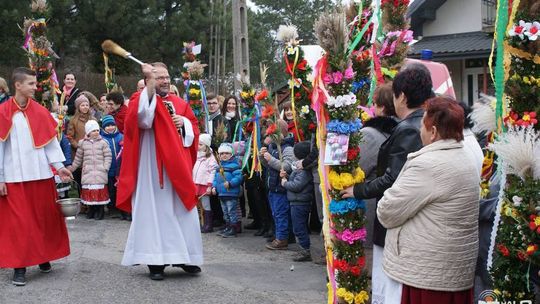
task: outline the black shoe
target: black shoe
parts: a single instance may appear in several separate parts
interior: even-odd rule
[[[26,277],[25,279],[26,268],[15,268],[13,277],[12,282],[15,286],[25,286],[26,284]]]
[[[268,232],[269,231],[263,228],[261,228],[256,232],[255,231],[254,236],[262,236]]]
[[[151,280],[163,280],[164,278],[164,271],[165,265],[148,265],[149,271],[150,271],[150,275],[149,276]]]
[[[102,205],[98,206],[95,206],[96,210],[96,212],[94,216],[95,220],[103,220],[104,218],[104,206]]]
[[[199,266],[182,264],[174,264],[173,267],[178,267],[182,268],[185,272],[192,274],[196,274],[201,272],[202,271],[200,267]]]
[[[52,268],[51,264],[48,262],[40,264],[39,265],[40,272],[44,273],[48,273],[51,272]]]
[[[244,226],[244,228],[248,230],[257,230],[261,227],[260,226],[258,223],[254,222],[251,223]]]

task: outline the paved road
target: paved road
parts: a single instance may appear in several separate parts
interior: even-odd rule
[[[193,277],[176,268],[167,268],[165,281],[152,281],[147,277],[148,271],[145,266],[125,267],[120,265],[129,226],[128,222],[108,218],[102,221],[88,220],[81,217],[68,222],[72,252],[69,257],[53,262],[53,271],[48,274],[41,274],[36,266],[27,270],[27,284],[24,288],[11,285],[12,269],[0,269],[0,304],[25,303],[69,304],[74,303],[262,303],[325,303],[325,270],[323,266],[312,263],[292,263],[293,251],[270,251],[264,248],[265,240],[259,237],[254,237],[250,231],[234,239],[225,239],[218,237],[214,234],[203,235],[205,262],[202,275]],[[316,247],[321,245],[318,236],[311,235]],[[289,270],[294,266],[294,271]]]

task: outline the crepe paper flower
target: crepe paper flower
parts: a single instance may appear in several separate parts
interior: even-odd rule
[[[342,82],[343,78],[343,74],[339,71],[332,73],[333,82],[336,84],[338,84]]]
[[[356,93],[366,85],[368,85],[370,84],[370,80],[366,78],[364,78],[353,82],[352,85],[351,91],[354,93]]]
[[[527,254],[522,251],[518,251],[517,254],[518,259],[522,261],[526,261],[528,259]]]
[[[265,133],[267,135],[265,136],[269,136],[272,135],[276,133],[277,128],[276,124],[271,124],[267,129]]]
[[[535,223],[537,227],[540,226],[540,216],[536,216],[534,220],[534,224]]]
[[[296,66],[297,69],[302,70],[306,70],[307,61],[304,58],[303,60],[299,62]]]
[[[304,114],[308,114],[309,112],[309,106],[307,105],[305,105],[301,107],[301,113]]]
[[[534,21],[529,28],[529,29],[526,30],[524,34],[527,36],[530,41],[536,41],[540,33],[540,23],[536,21]]]
[[[519,118],[518,114],[512,111],[508,114],[508,115],[503,118],[503,121],[506,126],[511,126],[516,124],[516,122]]]
[[[343,298],[347,292],[345,288],[338,288],[337,292],[336,290],[336,295],[341,298]]]
[[[362,125],[362,123],[360,119],[356,119],[356,120],[348,122],[342,122],[338,120],[331,120],[327,125],[327,131],[330,132],[342,134],[349,134],[357,132],[361,129]]]
[[[356,230],[345,229],[343,232],[339,232],[334,230],[332,232],[336,238],[351,245],[357,241],[359,240],[364,241],[365,241],[367,234],[365,227],[360,229]]]
[[[263,109],[262,116],[264,118],[268,118],[275,114],[274,108],[270,105],[266,105]]]
[[[354,303],[357,304],[362,304],[367,303],[365,302],[369,300],[369,296],[367,292],[366,291],[362,291],[356,295],[355,298]]]
[[[345,70],[344,74],[344,78],[347,79],[351,79],[353,78],[355,73],[354,72],[352,68],[352,66],[350,66]]]
[[[265,89],[264,89],[255,96],[255,100],[260,101],[266,99],[268,96],[268,91]]]
[[[510,254],[508,249],[505,245],[501,244],[499,244],[498,243],[497,248],[502,255],[505,256],[509,256]]]
[[[521,204],[523,200],[521,197],[517,196],[513,196],[512,198],[513,204],[515,207],[519,207]]]
[[[302,79],[298,78],[293,78],[295,79],[290,79],[289,82],[289,88],[292,89],[293,87],[300,88],[300,87],[302,84]]]
[[[527,248],[526,252],[529,256],[536,252],[538,249],[538,245],[534,244],[530,244]]]
[[[330,213],[335,214],[343,214],[361,209],[365,209],[365,202],[362,200],[358,200],[354,198],[347,198],[347,199],[336,201],[337,200],[332,200],[329,206]]]
[[[348,161],[352,161],[352,160],[356,159],[360,152],[360,148],[358,147],[349,147],[348,151],[347,152],[347,159]]]
[[[532,24],[530,23],[526,23],[525,21],[521,20],[520,20],[518,24],[519,25],[513,25],[513,27],[508,31],[508,35],[512,37],[517,36],[521,39],[524,39],[524,35],[526,31],[528,31]]]
[[[312,122],[310,122],[308,126],[308,128],[311,132],[312,131],[316,130],[317,127],[316,124],[315,124]]]
[[[298,48],[299,47],[295,47],[289,46],[291,47],[287,47],[287,55],[293,55],[297,52]]]
[[[329,73],[328,73],[324,75],[323,80],[326,85],[331,84],[333,81],[332,75]]]
[[[526,127],[528,126],[537,124],[536,113],[534,112],[524,112],[523,117],[516,122],[517,125]]]
[[[351,292],[347,292],[344,297],[344,299],[348,304],[352,304],[354,300],[354,294]]]

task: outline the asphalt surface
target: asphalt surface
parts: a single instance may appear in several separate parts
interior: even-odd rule
[[[153,281],[148,278],[148,271],[146,266],[125,267],[120,265],[130,222],[109,218],[101,221],[89,220],[81,216],[76,219],[68,221],[71,249],[71,255],[61,260],[53,261],[51,273],[46,274],[40,273],[38,267],[27,268],[27,286],[17,287],[11,284],[12,269],[0,269],[0,304],[23,303],[56,303],[60,304],[75,303],[272,303],[326,303],[326,280],[325,267],[311,262],[295,263],[292,259],[298,247],[295,243],[286,251],[271,251],[263,247],[266,243],[264,238],[253,236],[253,231],[248,230],[233,239],[226,239],[219,237],[214,233],[203,235],[205,262],[200,275],[194,276],[187,274],[180,269],[167,267],[165,271],[166,277],[164,281]],[[319,258],[322,251],[318,249],[322,246],[319,235],[311,235],[313,245],[314,257]]]

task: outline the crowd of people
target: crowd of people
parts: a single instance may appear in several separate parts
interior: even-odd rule
[[[197,223],[199,233],[213,233],[224,238],[233,238],[247,229],[255,231],[253,235],[267,238],[266,249],[283,250],[296,241],[302,247],[294,261],[311,261],[310,242],[310,218],[322,223],[323,210],[318,169],[318,149],[314,140],[302,141],[296,132],[290,102],[280,104],[281,119],[276,122],[282,137],[279,145],[269,137],[265,137],[259,153],[263,171],[252,174],[242,165],[245,151],[244,135],[240,124],[240,103],[236,96],[207,95],[207,133],[199,134],[193,114],[172,86],[165,66],[156,64],[143,66],[144,79],[137,84],[137,91],[129,100],[120,92],[104,93],[98,100],[93,93],[79,89],[74,73],[66,73],[61,96],[63,107],[54,109],[67,113],[64,130],[58,138],[65,159],[57,167],[59,196],[66,196],[68,191],[63,183],[70,172],[81,186],[80,196],[88,219],[102,220],[106,216],[105,205],[111,217],[118,207],[121,219],[132,220],[123,265],[148,264],[152,279],[162,280],[164,267],[171,264],[193,273],[199,272],[202,256],[200,234],[180,243],[186,243],[182,261],[164,254],[148,256],[142,253],[153,245],[137,243],[144,228],[141,223],[150,221],[158,226],[169,219],[150,219],[148,214],[164,206],[149,206],[138,201],[159,199],[158,189],[168,185],[176,190],[183,207],[172,207],[171,212],[184,220],[178,229],[186,231],[186,223]],[[400,71],[391,83],[377,87],[374,97],[374,116],[363,124],[360,166],[365,170],[366,181],[343,190],[341,196],[366,200],[368,237],[365,246],[373,248],[372,303],[421,303],[467,303],[471,304],[478,248],[478,217],[480,172],[483,158],[480,146],[468,129],[467,106],[452,99],[434,96],[429,71],[422,65],[410,65]],[[187,161],[180,163],[162,148],[167,132],[180,133],[182,140],[176,143]],[[175,113],[170,124],[162,124],[165,108],[153,98],[174,103]],[[183,172],[173,172],[171,165],[192,172],[193,188],[181,185]],[[0,103],[9,100],[9,90],[4,80],[0,79]],[[0,166],[0,183],[9,182],[7,169]],[[218,140],[219,127],[224,126],[228,136]],[[146,177],[151,186],[139,187]],[[0,262],[2,268],[20,266]],[[167,252],[169,245],[158,244],[163,252]],[[242,225],[243,218],[253,218],[252,222]],[[199,199],[193,203],[189,197],[192,193]],[[145,231],[145,238],[151,238],[152,232]],[[2,154],[0,164],[7,164]],[[14,276],[14,283],[23,282]],[[0,219],[3,213],[0,200]],[[50,266],[39,266],[46,271]]]

